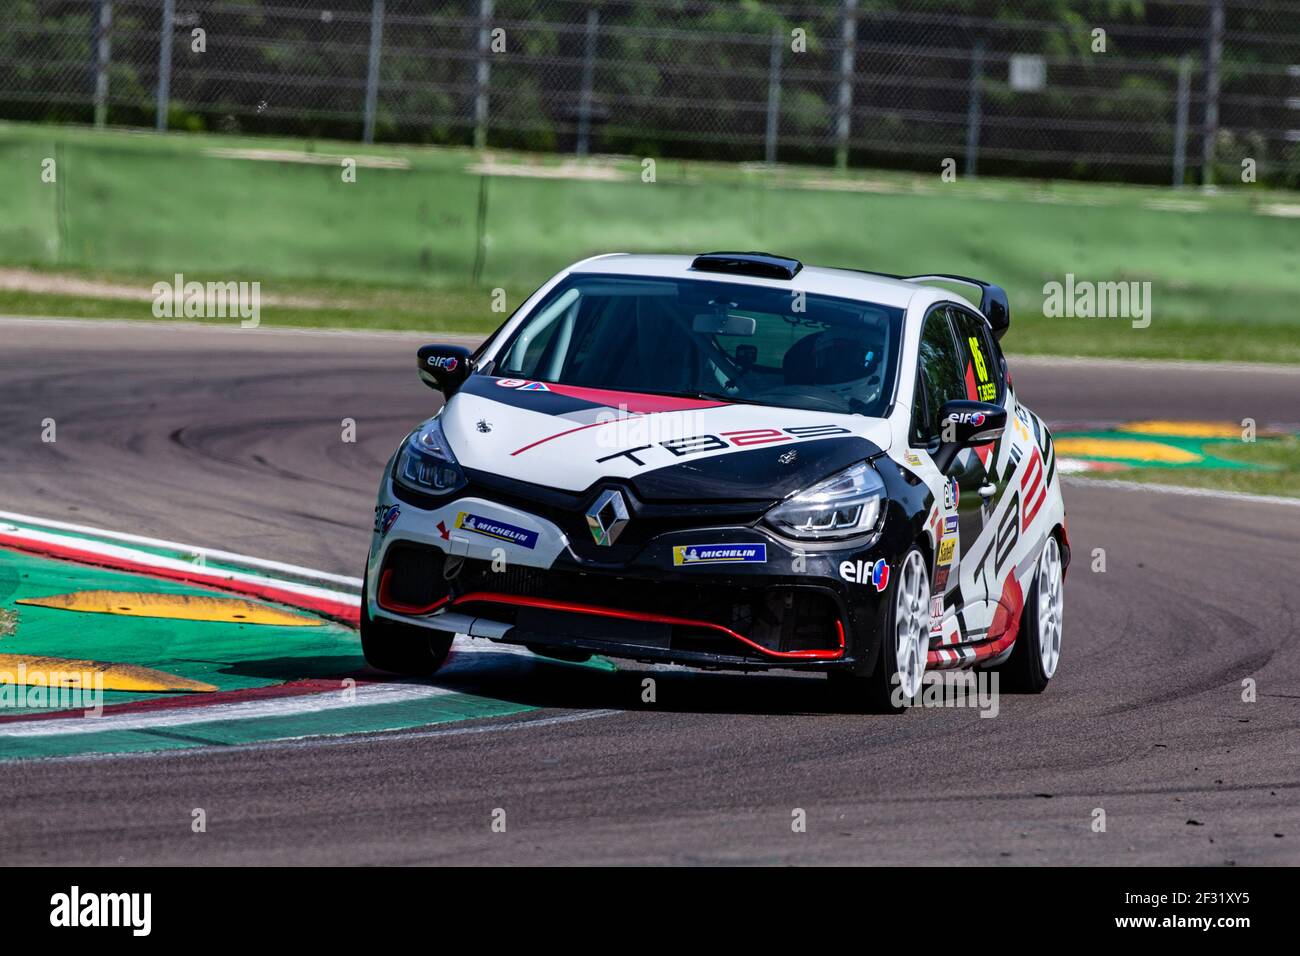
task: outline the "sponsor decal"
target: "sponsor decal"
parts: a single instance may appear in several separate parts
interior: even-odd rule
[[[777,429],[756,429],[734,432],[727,432],[720,435],[704,434],[671,439],[654,444],[647,444],[634,447],[595,459],[598,464],[625,457],[638,466],[644,466],[647,462],[640,456],[655,457],[660,455],[657,449],[662,448],[676,458],[685,457],[705,453],[717,452],[759,444],[851,434],[849,429],[834,425],[816,425],[812,426],[799,426]]]
[[[485,419],[480,419],[475,426],[480,433],[489,433],[492,429],[492,425]]]
[[[427,361],[428,366],[450,372],[454,371],[458,367],[459,361],[458,356],[430,356]]]
[[[950,538],[942,541],[939,546],[938,553],[938,562],[940,566],[951,564],[953,559],[957,542],[956,538]]]
[[[400,515],[400,505],[393,504],[388,506],[380,505],[375,505],[374,531],[382,535],[386,535]]]
[[[722,563],[766,563],[766,544],[708,544],[706,545],[682,545],[673,547],[673,566]]]
[[[779,462],[784,465],[791,465],[798,457],[798,452],[795,450],[791,450],[783,453],[777,458]]]
[[[943,528],[945,533],[956,533],[958,526],[958,517],[955,515],[945,516]]]
[[[841,577],[850,583],[872,584],[877,592],[884,591],[888,585],[890,569],[885,559],[879,559],[874,562],[864,561],[843,561],[839,568]]]
[[[944,495],[944,502],[945,510],[956,510],[958,506],[960,496],[958,483],[956,479],[951,479],[945,484]]]
[[[944,421],[955,424],[962,423],[968,423],[977,427],[983,424],[986,417],[984,413],[980,412],[963,412],[949,415]]]
[[[529,549],[535,548],[539,537],[538,532],[516,526],[472,513],[459,512],[453,525],[458,529],[465,530],[499,540],[519,545]]]
[[[521,391],[550,391],[547,385],[543,382],[518,379],[499,379],[495,381],[497,386],[508,388]]]
[[[930,614],[931,618],[930,629],[930,634],[943,634],[944,600],[942,595],[932,596],[931,603]]]
[[[942,593],[946,590],[950,573],[951,565],[944,565],[936,569],[934,576],[933,591]]]
[[[904,455],[904,461],[909,465],[916,467],[920,467],[922,464],[920,457],[916,454],[912,452],[906,452]]]

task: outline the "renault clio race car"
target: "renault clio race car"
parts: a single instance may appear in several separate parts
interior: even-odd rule
[[[413,430],[388,462],[379,491],[362,604],[361,636],[365,657],[375,668],[429,676],[444,662],[455,633],[523,646],[547,656],[577,661],[593,655],[730,670],[775,668],[825,671],[866,710],[897,711],[919,692],[927,669],[997,668],[1002,688],[1041,692],[1056,671],[1061,647],[1063,579],[1071,551],[1052,440],[1044,422],[1018,401],[998,342],[1011,322],[1006,294],[995,285],[955,276],[902,277],[826,268],[760,253],[715,253],[696,256],[608,254],[576,263],[539,288],[479,349],[433,345],[418,349],[418,374],[447,398],[439,413]],[[945,288],[973,288],[979,305]]]

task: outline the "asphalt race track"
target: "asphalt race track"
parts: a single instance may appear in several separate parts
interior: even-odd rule
[[[656,704],[641,704],[641,672],[608,673],[536,664],[485,674],[479,692],[543,708],[517,717],[393,734],[201,752],[0,763],[0,861],[11,863],[1038,863],[1300,864],[1300,605],[1293,579],[1300,562],[1300,507],[1070,483],[1065,488],[1075,562],[1067,578],[1066,636],[1061,671],[1041,698],[1004,696],[995,720],[971,710],[918,710],[892,719],[841,713],[828,703],[821,679],[659,672]],[[417,337],[0,321],[0,508],[205,545],[356,575],[361,573],[380,468],[409,427],[437,407],[413,371]],[[1158,417],[1288,423],[1300,416],[1300,373],[1012,361],[1014,380],[1025,402],[1054,422],[1105,422]],[[191,810],[207,811],[208,833],[190,833]],[[46,417],[57,422],[57,443],[39,440]],[[1106,573],[1089,569],[1094,548],[1106,549]],[[1258,702],[1241,701],[1244,678],[1257,681]],[[807,812],[807,833],[791,832],[794,809]],[[356,444],[341,441],[344,418],[356,420]],[[495,808],[507,811],[506,833],[490,828]],[[1106,811],[1106,833],[1091,831],[1097,808]]]

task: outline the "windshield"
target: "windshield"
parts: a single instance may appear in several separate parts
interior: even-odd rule
[[[720,399],[882,417],[891,401],[903,309],[804,293],[799,290],[686,279],[595,275],[571,276],[551,291],[514,333],[500,353],[492,374],[567,385]]]

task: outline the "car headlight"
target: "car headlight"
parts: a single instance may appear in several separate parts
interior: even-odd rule
[[[413,433],[404,443],[399,452],[395,474],[397,481],[408,488],[425,494],[444,495],[452,493],[465,485],[468,481],[459,466],[439,422],[435,420]]]
[[[784,536],[806,539],[834,539],[866,534],[874,529],[881,513],[885,492],[884,484],[879,475],[868,462],[860,462],[789,498],[769,511],[764,519]]]

